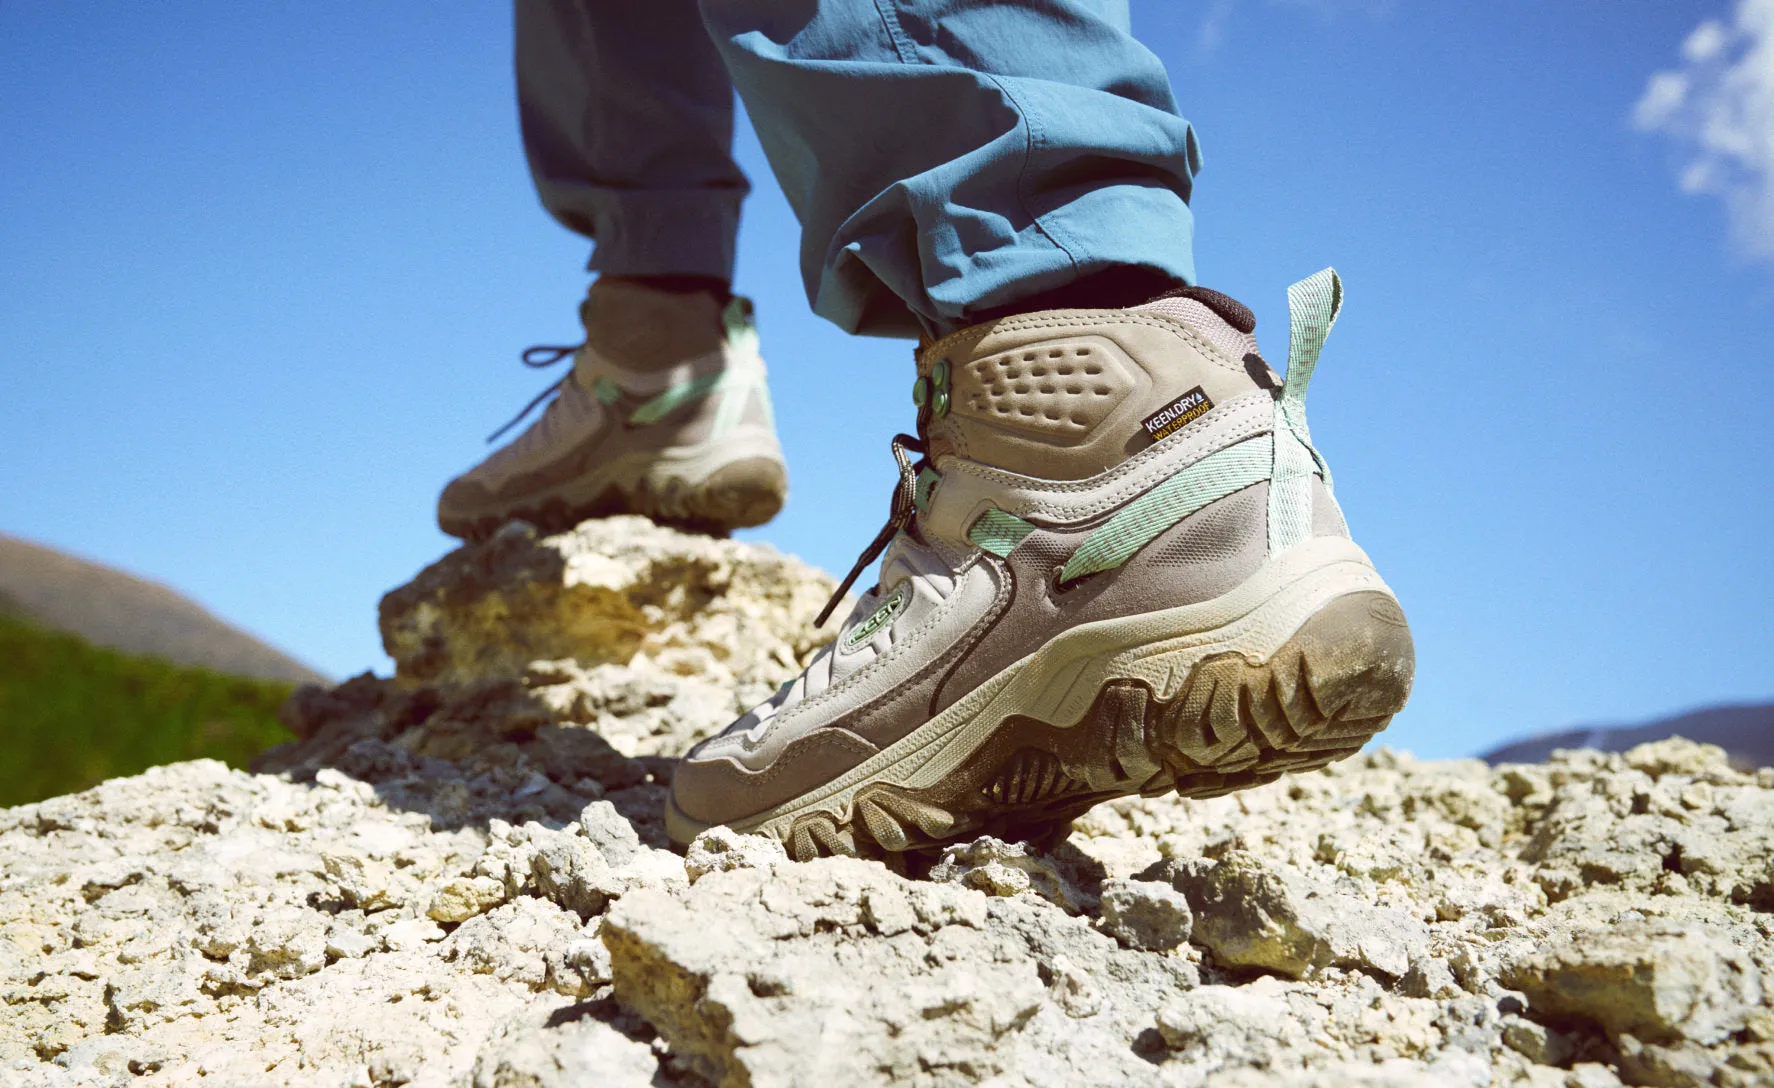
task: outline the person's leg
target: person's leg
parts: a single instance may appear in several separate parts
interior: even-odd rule
[[[901,472],[888,519],[832,600],[878,555],[880,577],[802,674],[723,733],[695,747],[674,769],[666,828],[680,844],[715,824],[776,835],[795,856],[922,849],[979,835],[1048,840],[1094,804],[1123,794],[1213,796],[1351,755],[1405,703],[1414,669],[1413,643],[1394,597],[1348,534],[1303,415],[1306,385],[1342,295],[1329,270],[1290,289],[1291,344],[1285,385],[1260,356],[1249,309],[1191,282],[1189,192],[1198,157],[1157,61],[1127,35],[1125,3],[1108,0],[782,0],[701,0],[805,230],[803,268],[817,310],[850,330],[936,332],[916,352],[915,425],[892,441]]]
[[[1199,158],[1191,128],[1178,113],[1163,65],[1129,34],[1126,0],[1042,0],[1013,4],[960,0],[827,0],[792,4],[737,0],[702,0],[703,13],[803,231],[801,266],[815,311],[850,331],[894,336],[952,329],[1041,293],[1117,268],[1149,268],[1140,301],[1166,282],[1192,279],[1190,189]]]
[[[573,361],[539,420],[445,488],[438,502],[439,527],[454,536],[479,537],[516,517],[552,532],[589,517],[627,512],[716,533],[767,522],[783,504],[787,482],[747,302],[730,296],[739,209],[748,186],[730,156],[734,90],[690,0],[518,0],[516,15],[517,84],[524,141],[538,193],[557,221],[595,241],[590,268],[600,274],[580,307],[584,344],[525,353],[526,362]]]
[[[704,29],[694,0],[517,0],[515,54],[521,131],[534,182],[544,207],[564,226],[596,241],[589,268],[608,276],[699,276],[731,281],[740,208],[749,184],[731,157],[734,89]]]

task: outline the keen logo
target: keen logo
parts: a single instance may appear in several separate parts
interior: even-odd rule
[[[1163,439],[1211,410],[1213,405],[1201,386],[1197,386],[1182,395],[1165,407],[1144,420],[1142,425],[1154,441]]]
[[[842,641],[843,652],[853,652],[869,641],[896,618],[909,601],[910,593],[909,583],[902,582],[892,595],[864,620],[855,627]]]

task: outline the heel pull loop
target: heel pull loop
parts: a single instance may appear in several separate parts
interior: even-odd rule
[[[750,298],[734,294],[723,309],[721,315],[724,336],[728,344],[741,350],[757,350],[758,343],[753,304]]]
[[[1323,346],[1339,314],[1344,297],[1341,279],[1333,269],[1327,268],[1288,287],[1290,327],[1289,357],[1286,376],[1274,409],[1274,461],[1269,490],[1268,529],[1269,552],[1273,557],[1310,538],[1312,527],[1312,495],[1310,482],[1315,469],[1322,472],[1329,487],[1330,471],[1312,445],[1305,412],[1305,395]]]
[[[1340,313],[1344,295],[1342,283],[1334,268],[1327,268],[1288,287],[1290,331],[1288,368],[1283,386],[1282,399],[1302,407],[1309,382],[1326,340]]]

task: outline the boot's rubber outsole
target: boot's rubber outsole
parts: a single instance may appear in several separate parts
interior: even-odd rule
[[[1364,593],[1342,597],[1311,618],[1269,661],[1254,666],[1236,651],[1201,660],[1175,698],[1161,701],[1140,680],[1114,681],[1101,688],[1082,721],[1064,729],[1022,715],[1005,720],[972,758],[942,781],[919,791],[882,783],[861,788],[852,802],[853,819],[842,825],[823,812],[802,816],[791,825],[786,845],[798,861],[828,853],[869,853],[925,848],[976,835],[1045,843],[1062,837],[1071,820],[1100,802],[1131,794],[1211,797],[1271,782],[1288,773],[1316,769],[1353,754],[1386,726],[1408,698],[1415,656],[1402,613],[1388,595]]]
[[[521,503],[499,514],[487,514],[474,518],[440,518],[440,527],[448,534],[473,542],[486,539],[510,519],[528,521],[545,534],[564,532],[589,519],[627,514],[643,515],[661,525],[723,538],[735,529],[759,526],[771,520],[782,509],[787,493],[787,475],[781,461],[767,457],[752,457],[729,462],[698,483],[679,476],[641,477],[629,486],[610,483],[589,501],[571,502],[558,495],[536,503]]]
[[[1141,677],[1106,675],[1080,717],[1060,726],[1027,714],[1007,714],[960,760],[925,757],[926,765],[946,764],[939,773],[878,774],[849,791],[847,805],[796,802],[732,826],[777,836],[797,860],[832,854],[871,856],[932,848],[984,834],[1049,845],[1065,837],[1071,820],[1100,802],[1134,794],[1209,797],[1268,783],[1288,773],[1316,769],[1355,753],[1406,704],[1414,672],[1414,647],[1405,618],[1390,592],[1374,576],[1373,585],[1317,601],[1275,650],[1259,661],[1239,649],[1196,655],[1179,683],[1153,682],[1151,668]],[[673,839],[684,843],[701,827],[671,806],[667,816]],[[925,749],[947,746],[937,739]]]

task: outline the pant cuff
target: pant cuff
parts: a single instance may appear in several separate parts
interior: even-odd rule
[[[734,274],[737,232],[744,193],[709,190],[624,191],[604,189],[596,192],[587,216],[595,246],[587,268],[605,275],[697,275],[731,280]]]
[[[890,337],[941,336],[978,322],[980,316],[1116,266],[1146,266],[1185,283],[1196,283],[1192,251],[1193,215],[1179,194],[1161,185],[1118,184],[1085,191],[1004,240],[1002,245],[963,257],[926,254],[923,268],[904,268],[897,249],[872,250],[866,241],[846,248],[829,259],[813,301],[815,312],[849,332]]]

